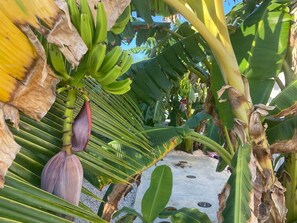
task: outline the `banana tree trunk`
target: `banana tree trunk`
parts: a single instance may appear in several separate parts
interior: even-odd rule
[[[289,223],[293,222],[297,220],[297,187],[297,153],[292,153],[294,154],[289,154],[285,160],[285,170],[288,176],[289,177],[284,177],[283,183],[286,189],[285,195],[286,205],[288,210],[287,215],[287,222]],[[297,25],[296,21],[297,11],[296,6],[292,13],[294,16],[294,23],[292,26],[291,30],[290,43],[292,51],[292,68],[293,72],[285,72],[286,87],[293,81],[297,79],[297,38],[296,33],[297,35]]]

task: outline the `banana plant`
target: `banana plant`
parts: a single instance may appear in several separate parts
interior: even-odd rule
[[[235,34],[230,38],[223,10],[223,3],[219,1],[193,1],[165,0],[165,2],[186,18],[207,43],[215,60],[210,73],[211,87],[222,122],[230,131],[225,131],[230,156],[247,151],[253,151],[249,162],[242,163],[238,160],[230,167],[235,168],[237,164],[242,166],[238,171],[246,170],[249,164],[252,178],[262,179],[259,185],[254,181],[241,182],[241,187],[236,185],[235,181],[231,180],[231,192],[243,190],[249,195],[253,190],[255,204],[249,207],[249,196],[243,203],[238,196],[226,198],[227,190],[221,196],[222,206],[229,206],[229,212],[221,212],[222,216],[220,220],[225,221],[225,216],[232,217],[232,222],[245,222],[251,219],[263,217],[258,209],[259,205],[266,206],[272,199],[270,192],[277,190],[280,200],[284,200],[284,191],[275,177],[270,154],[269,146],[261,120],[261,116],[268,108],[256,105],[256,103],[266,103],[274,82],[271,78],[277,79],[277,75],[281,71],[288,44],[289,31],[291,19],[288,13],[288,2],[268,1],[263,1],[259,6],[248,4],[243,8],[241,22],[238,20],[233,24],[235,28]],[[175,50],[175,54],[171,53],[171,69],[182,74],[187,60]],[[275,212],[280,217],[277,221],[284,222],[285,210],[281,213]],[[152,103],[154,97],[160,100],[159,95],[154,95],[146,103]],[[160,68],[167,67],[165,62],[160,62]],[[243,185],[252,184],[246,191]],[[220,101],[225,101],[226,96],[229,100],[223,105]],[[269,200],[261,203],[262,196]],[[264,94],[257,92],[261,89],[265,90]],[[255,170],[256,162],[261,168]],[[242,50],[243,41],[247,50]],[[267,40],[272,40],[273,44],[267,44]],[[141,71],[148,70],[146,65]],[[131,86],[133,91],[139,88]],[[179,55],[174,60],[172,55]],[[249,212],[250,214],[241,214],[241,212]],[[282,204],[274,203],[276,207]],[[262,56],[264,51],[267,56]],[[252,146],[252,150],[246,149]],[[236,29],[237,24],[241,26]],[[230,217],[227,222],[231,222]],[[275,66],[271,66],[272,62]],[[231,112],[227,112],[226,108]],[[239,176],[235,174],[235,178]]]
[[[72,130],[75,135],[76,125],[72,126],[76,113],[79,121],[82,113],[89,114],[88,110],[79,111],[85,100],[91,99],[87,106],[92,107],[93,125],[91,132],[89,125],[84,131],[85,136],[80,148],[86,145],[86,138],[90,135],[90,141],[83,151],[76,153],[85,171],[85,177],[97,187],[101,187],[110,181],[121,182],[151,166],[185,138],[202,143],[219,154],[232,170],[232,174],[220,198],[222,206],[229,207],[220,212],[221,221],[230,222],[245,222],[251,219],[270,216],[260,216],[257,207],[267,207],[267,203],[276,205],[271,215],[280,216],[277,222],[283,222],[285,218],[281,204],[276,204],[272,198],[276,196],[283,202],[283,189],[275,179],[270,158],[270,152],[261,122],[260,114],[264,114],[263,107],[253,105],[249,95],[258,102],[264,103],[267,98],[256,100],[259,95],[249,91],[247,81],[241,74],[251,79],[249,84],[251,88],[258,82],[253,80],[261,80],[266,84],[271,77],[276,77],[285,54],[289,24],[287,2],[265,1],[258,6],[254,6],[255,12],[249,16],[245,14],[246,22],[242,24],[233,43],[234,49],[242,36],[251,35],[254,39],[249,39],[244,46],[250,46],[250,54],[240,55],[240,51],[233,51],[223,11],[223,3],[219,1],[196,2],[192,1],[166,0],[167,4],[154,2],[154,10],[162,6],[167,12],[176,12],[167,6],[170,5],[187,19],[199,33],[184,38],[170,49],[163,51],[155,58],[134,66],[122,77],[133,77],[132,90],[130,95],[116,96],[104,93],[104,91],[116,94],[126,92],[131,83],[127,78],[128,87],[119,88],[124,82],[110,86],[121,72],[119,67],[124,66],[119,58],[119,47],[109,51],[105,45],[106,33],[97,31],[101,27],[96,25],[105,20],[104,14],[98,12],[101,19],[97,21],[92,19],[89,6],[82,0],[78,9],[75,1],[68,0],[71,20],[82,38],[79,42],[83,47],[83,53],[71,57],[68,51],[52,39],[38,36],[47,52],[49,66],[58,76],[52,75],[51,87],[59,78],[61,86],[55,103],[44,119],[38,124],[22,114],[19,131],[11,127],[15,140],[22,148],[12,165],[7,176],[7,186],[0,191],[1,207],[5,212],[0,214],[0,218],[4,221],[32,222],[32,218],[36,217],[36,221],[67,222],[70,217],[62,218],[55,215],[77,217],[96,222],[105,222],[83,205],[75,206],[39,189],[41,172],[48,160],[63,148],[69,154],[75,153],[70,147],[77,141],[72,136]],[[228,127],[224,131],[228,150],[208,138],[184,126],[177,128],[153,128],[145,129],[142,122],[143,118],[137,107],[138,99],[143,100],[149,104],[162,100],[169,89],[164,87],[164,83],[171,87],[173,82],[177,83],[191,67],[207,83],[209,76],[211,86],[216,103],[222,123]],[[280,42],[273,42],[282,46],[279,51],[274,51],[275,47],[266,51],[271,54],[267,58],[277,58],[277,65],[273,68],[275,73],[261,77],[262,69],[256,69],[257,58],[266,59],[261,57],[261,48],[268,48],[262,41],[265,38],[278,40],[280,33],[284,34]],[[15,13],[8,12],[10,7],[3,2],[0,7],[4,22],[6,18],[14,18]],[[38,16],[46,22],[48,28],[54,27],[54,21],[49,20],[57,17],[47,13]],[[5,96],[3,102],[15,105],[7,95],[13,95],[5,85],[1,85]],[[24,35],[22,40],[32,54],[31,58],[38,54]],[[227,93],[229,101],[225,102],[233,114],[229,114],[220,103]],[[34,14],[30,24],[38,30],[39,26]],[[205,72],[201,67],[193,66],[205,62],[208,68]],[[12,8],[19,11],[20,1],[15,1]],[[136,94],[138,83],[146,93]],[[217,60],[217,65],[213,60],[210,68],[207,59],[213,57]],[[9,68],[3,77],[9,83]],[[52,4],[53,12],[62,12]],[[20,75],[15,79],[22,80],[29,79]],[[255,204],[250,204],[250,198],[254,195]],[[18,18],[14,24],[21,24],[22,18]],[[281,26],[274,26],[277,17]],[[99,42],[92,37],[100,34]],[[155,77],[153,68],[161,76]],[[11,148],[20,149],[13,142]],[[262,64],[270,66],[271,60]],[[84,187],[83,193],[91,195]],[[83,116],[87,124],[90,119]],[[241,202],[241,191],[245,199]],[[29,31],[22,27],[31,38]],[[102,10],[100,3],[96,8]],[[40,119],[41,115],[32,115]],[[12,138],[9,132],[4,133]],[[268,93],[270,86],[266,85]],[[24,33],[17,31],[20,36]],[[113,69],[109,74],[108,68]],[[67,117],[66,121],[61,117]],[[139,73],[143,78],[142,82]]]

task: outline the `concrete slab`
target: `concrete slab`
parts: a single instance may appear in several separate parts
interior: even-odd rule
[[[193,208],[197,208],[208,215],[212,222],[217,222],[216,214],[218,209],[218,195],[227,181],[230,175],[226,169],[222,173],[215,172],[216,166],[218,161],[203,154],[203,151],[195,151],[193,155],[180,151],[173,151],[166,156],[163,160],[158,162],[157,165],[169,165],[173,173],[173,189],[171,198],[167,206],[174,207],[178,209],[184,207]],[[142,173],[141,183],[138,188],[134,205],[134,208],[141,213],[141,201],[144,193],[149,186],[151,174],[155,167],[155,166]],[[211,207],[207,208],[199,207],[198,202],[207,202],[211,204]],[[160,222],[165,220],[158,219],[154,222]],[[139,223],[141,222],[138,218],[135,222]]]

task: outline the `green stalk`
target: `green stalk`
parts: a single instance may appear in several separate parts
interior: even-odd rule
[[[231,165],[232,155],[224,148],[220,145],[214,141],[203,135],[196,132],[191,132],[190,134],[185,137],[185,139],[191,139],[200,143],[206,146],[216,153],[231,167],[232,167]]]
[[[203,83],[207,83],[208,79],[208,78],[203,75],[200,71],[191,66],[186,65],[187,69],[198,76],[198,78],[200,78]]]
[[[63,118],[64,119],[63,128],[63,134],[62,138],[63,144],[63,149],[66,151],[67,155],[71,155],[72,153],[71,149],[72,147],[71,141],[72,137],[72,127],[74,119],[74,113],[76,98],[77,94],[77,90],[74,88],[70,88],[72,89],[69,89],[66,101],[66,106]]]
[[[185,146],[184,151],[187,153],[193,153],[193,140],[191,139],[184,139],[184,148]]]
[[[163,30],[178,38],[182,40],[183,39],[185,38],[181,35],[165,27],[162,27],[162,31]]]
[[[285,194],[285,198],[286,206],[288,210],[286,217],[288,219],[285,221],[289,223],[297,221],[297,154],[295,153],[291,153],[286,157],[285,162],[285,170],[287,174],[288,177],[284,177],[283,184],[286,189]],[[283,71],[284,71],[286,87],[291,84],[291,83],[297,79],[297,73],[296,73],[291,69],[291,65],[285,60],[284,59],[283,66]],[[293,37],[294,41],[295,44],[296,42],[296,31],[294,31],[296,28],[296,21],[291,29],[292,30],[291,37]],[[292,53],[291,50],[289,56],[287,55],[288,59],[293,60],[291,57]]]
[[[295,153],[291,154],[286,158],[285,163],[285,170],[289,175],[290,176],[284,178],[284,182],[283,182],[286,189],[285,194],[285,199],[287,209],[288,207],[287,217],[287,221],[285,222],[291,223],[297,221],[297,207],[296,198],[297,178],[297,154]]]
[[[235,154],[235,151],[229,135],[227,128],[224,126],[223,128],[226,139],[227,145],[227,147],[229,151],[232,156]]]

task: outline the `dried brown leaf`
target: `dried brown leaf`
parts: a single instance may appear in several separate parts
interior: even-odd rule
[[[217,91],[218,99],[222,99],[221,98],[224,92],[232,87],[233,86],[228,85],[224,85],[224,87],[223,85],[221,89]]]
[[[0,104],[0,155],[0,188],[4,188],[4,178],[10,166],[15,158],[16,155],[19,151],[21,147],[15,142],[12,134],[8,128],[5,121],[5,115],[3,109],[3,104]],[[9,116],[12,114],[5,114]]]
[[[282,110],[282,111],[277,114],[273,115],[276,117],[283,117],[291,115],[296,115],[297,113],[297,103],[296,101],[293,105],[287,108]]]
[[[7,104],[4,104],[0,102],[0,108],[2,108],[4,115],[4,119],[6,120],[10,120],[11,123],[13,123],[13,126],[18,129],[20,120],[19,115],[19,111],[14,107]]]
[[[270,150],[272,154],[275,153],[296,153],[297,151],[297,135],[295,132],[295,135],[289,140],[285,140],[279,141],[271,145],[270,146]]]
[[[285,194],[285,189],[281,184],[279,181],[276,181],[274,185],[271,189],[271,193],[272,205],[274,220],[275,222],[279,222],[281,223],[285,222],[286,218],[287,209],[285,203],[285,199],[284,192]]]
[[[255,142],[255,144],[259,144],[257,143],[262,140],[263,136],[264,138],[265,136],[264,128],[262,124],[261,117],[260,113],[257,111],[253,111],[250,117],[249,124],[249,132]]]
[[[254,192],[254,213],[259,223],[284,223],[287,210],[285,204],[285,199],[284,192],[285,190],[280,183],[276,180],[273,185],[269,186],[270,183],[268,179],[270,174],[265,172],[257,162],[256,167],[255,177],[252,181],[253,188]]]
[[[223,222],[223,218],[222,213],[226,206],[226,202],[228,197],[230,193],[231,188],[229,184],[225,184],[225,185],[222,191],[218,196],[219,202],[219,209],[217,213],[218,222],[220,223]]]
[[[55,1],[58,6],[64,13],[59,14],[59,18],[52,29],[46,31],[47,37],[48,42],[57,45],[66,58],[73,66],[78,66],[79,62],[88,49],[75,27],[72,24],[70,20],[68,8],[64,1],[58,0]]]
[[[117,19],[122,13],[129,4],[130,4],[131,0],[112,0],[114,1],[106,0],[100,0],[103,2],[105,10],[107,15],[108,21],[108,30],[110,30],[115,23]],[[96,7],[99,0],[88,0],[88,2],[92,11],[94,19],[95,17],[96,19]]]
[[[40,57],[34,67],[30,70],[30,74],[27,83],[19,86],[15,93],[13,101],[9,103],[9,104],[14,106],[23,112],[27,115],[36,120],[40,120],[47,112],[55,101],[55,96],[56,85],[59,81],[51,70],[47,65],[46,67],[47,75],[44,80],[42,75],[44,67],[44,62]]]
[[[247,136],[245,130],[246,126],[245,125],[241,120],[237,119],[235,119],[234,124],[233,133],[239,138],[242,143],[245,143],[247,140]]]

